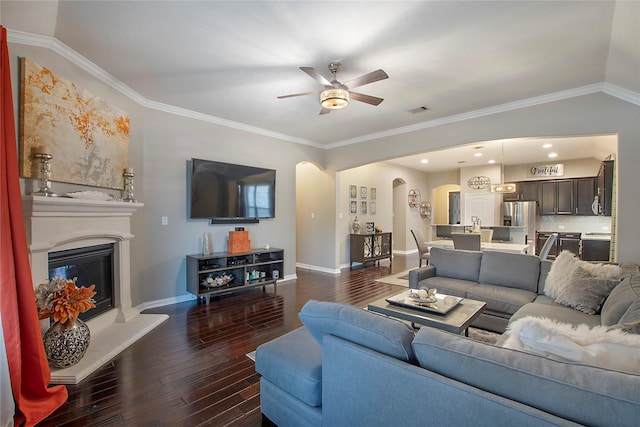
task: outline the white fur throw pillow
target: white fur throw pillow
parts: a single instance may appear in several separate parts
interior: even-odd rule
[[[544,294],[555,300],[558,296],[562,289],[570,285],[574,279],[576,269],[580,267],[592,275],[601,278],[619,280],[622,273],[622,269],[615,265],[598,264],[580,260],[571,252],[566,250],[561,252],[553,262],[545,281]]]
[[[508,331],[508,337],[502,345],[507,348],[520,350],[561,361],[581,363],[626,372],[640,374],[640,336],[635,334],[626,334],[619,330],[610,330],[605,326],[597,326],[590,328],[584,324],[577,326],[561,323],[551,319],[529,316],[517,320],[510,324]]]

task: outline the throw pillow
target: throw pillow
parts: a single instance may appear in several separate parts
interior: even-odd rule
[[[524,351],[562,361],[567,361],[581,363],[619,371],[640,374],[640,335],[626,334],[618,330],[609,330],[604,326],[596,326],[590,329],[587,325],[583,324],[576,326],[561,323],[548,318],[526,317],[514,321],[509,327],[508,337],[503,344],[504,347]]]
[[[602,305],[607,297],[620,280],[612,280],[595,276],[591,274],[581,266],[577,266],[571,279],[562,287],[558,289],[556,298],[553,300],[557,303],[568,306],[588,314],[598,314]]]
[[[572,282],[576,268],[581,267],[592,275],[608,279],[619,279],[622,273],[622,269],[619,266],[598,264],[580,260],[571,251],[562,251],[553,262],[550,270],[545,281],[544,294],[554,299],[557,297],[561,289]]]

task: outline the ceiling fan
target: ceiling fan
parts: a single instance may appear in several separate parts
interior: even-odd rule
[[[329,113],[332,109],[338,109],[346,107],[351,99],[377,106],[384,100],[378,97],[363,94],[351,91],[351,89],[381,80],[387,79],[388,75],[381,69],[372,72],[343,83],[339,82],[336,77],[342,66],[339,62],[333,62],[328,65],[328,70],[332,73],[333,77],[331,82],[311,67],[300,67],[300,69],[319,82],[324,86],[324,90],[322,90],[279,96],[279,99],[316,94],[320,94],[320,100],[322,107],[320,115]]]

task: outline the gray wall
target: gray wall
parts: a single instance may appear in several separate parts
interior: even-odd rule
[[[336,172],[426,150],[485,140],[520,137],[598,134],[618,134],[618,261],[640,262],[637,245],[640,240],[640,229],[637,225],[637,214],[640,210],[637,185],[640,180],[640,145],[639,106],[602,93],[588,95],[450,123],[357,144],[324,150],[283,141],[176,114],[161,112],[136,102],[52,50],[18,44],[9,44],[17,119],[18,111],[18,56],[27,56],[129,113],[131,118],[130,165],[136,169],[136,196],[146,206],[133,216],[133,233],[137,236],[132,243],[132,297],[134,305],[155,304],[189,298],[185,284],[185,254],[200,252],[202,233],[212,233],[215,250],[222,250],[227,233],[234,226],[210,225],[204,221],[186,220],[186,158],[197,157],[268,167],[277,169],[277,218],[248,226],[253,246],[283,247],[286,252],[284,276],[294,277],[296,261],[330,271],[338,269],[347,259],[344,247],[349,218],[341,194],[351,182],[336,181]],[[305,160],[324,166],[325,170],[310,178],[323,186],[311,207],[319,220],[303,229],[312,232],[297,241],[304,246],[298,250],[294,231],[300,215],[311,216],[304,206],[296,213],[296,167]],[[406,179],[409,188],[424,184],[423,198],[431,192],[427,182],[409,176],[407,172],[384,172],[384,184],[376,184],[379,198],[384,187],[391,191],[393,178]],[[384,229],[392,227],[392,221],[379,213]],[[169,226],[160,226],[161,216],[169,216]],[[58,192],[73,191],[67,186],[60,186]],[[31,189],[31,182],[22,182],[23,187]],[[411,245],[406,241],[400,245],[408,249]],[[378,201],[378,213],[384,204]],[[407,225],[413,221],[407,216]]]

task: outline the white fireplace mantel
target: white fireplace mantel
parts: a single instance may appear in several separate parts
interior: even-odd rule
[[[144,204],[138,203],[27,195],[23,197],[23,212],[34,287],[49,280],[48,256],[50,252],[87,247],[108,243],[114,244],[114,309],[95,317],[87,322],[91,332],[91,343],[85,356],[77,365],[64,369],[52,369],[52,383],[72,384],[77,383],[169,317],[165,315],[140,314],[131,304],[130,243],[134,236],[131,232],[131,216]],[[46,323],[42,326],[46,331]]]

